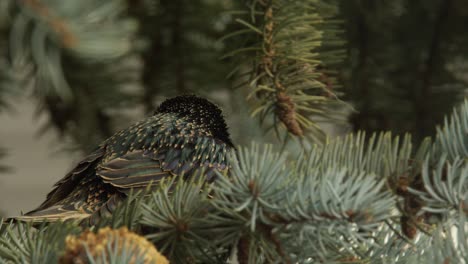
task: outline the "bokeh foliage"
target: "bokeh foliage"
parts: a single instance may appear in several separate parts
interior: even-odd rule
[[[347,100],[351,101],[358,111],[350,118],[355,130],[377,131],[390,130],[400,134],[410,132],[416,141],[421,141],[424,137],[434,135],[436,125],[441,123],[444,117],[454,105],[465,97],[468,80],[466,74],[468,54],[468,40],[465,26],[468,21],[468,3],[462,0],[409,1],[403,0],[353,0],[340,2],[342,14],[345,21],[347,60],[341,73]]]

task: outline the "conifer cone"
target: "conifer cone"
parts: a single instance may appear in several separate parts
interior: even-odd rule
[[[86,157],[72,170],[65,177],[55,184],[55,188],[48,194],[46,200],[36,209],[18,218],[20,220],[47,221],[74,219],[92,219],[91,223],[105,214],[112,213],[116,205],[125,198],[131,189],[139,190],[146,189],[151,183],[151,187],[157,187],[159,181],[165,178],[183,174],[185,178],[193,176],[197,168],[205,168],[204,176],[209,183],[215,178],[214,170],[224,171],[228,168],[227,154],[234,148],[221,111],[217,106],[205,99],[195,96],[187,95],[177,97],[164,101],[153,115],[117,133],[99,145],[95,151]]]

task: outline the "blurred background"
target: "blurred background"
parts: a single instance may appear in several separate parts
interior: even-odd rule
[[[251,65],[256,59],[254,55],[240,56],[238,51],[257,45],[258,39],[241,36],[246,24],[240,18],[255,1],[211,0],[189,1],[185,0],[1,0],[0,5],[0,215],[15,215],[29,210],[40,204],[56,182],[85,154],[116,131],[151,113],[163,99],[180,94],[193,93],[209,98],[223,108],[235,144],[248,145],[251,141],[274,142],[279,140],[250,114],[256,107],[257,100],[245,100],[252,91],[248,84],[252,77]],[[314,77],[331,96],[319,95],[323,98],[341,102],[333,110],[341,117],[338,121],[327,114],[319,115],[315,120],[328,133],[336,135],[359,130],[370,131],[392,131],[396,134],[412,133],[415,143],[434,134],[436,126],[467,93],[468,75],[468,2],[464,0],[328,0],[320,4],[316,11],[322,20],[315,30],[320,33],[308,53],[319,54],[311,68],[320,75]]]

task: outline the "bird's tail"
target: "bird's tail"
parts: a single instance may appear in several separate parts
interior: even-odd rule
[[[77,220],[81,220],[90,216],[91,214],[87,213],[83,211],[71,210],[63,210],[63,208],[59,206],[54,206],[45,209],[36,211],[32,211],[20,216],[12,217],[7,218],[2,221],[5,225],[6,224],[21,222],[30,222],[34,223],[45,222],[54,222],[59,220],[62,221],[73,219]]]
[[[91,224],[96,222],[103,217],[108,216],[112,214],[116,207],[123,199],[123,195],[116,194],[111,196],[111,198],[102,205],[101,205],[99,209],[93,212],[80,209],[76,209],[72,206],[68,205],[56,205],[46,208],[37,209],[20,216],[8,218],[4,220],[4,223],[29,222],[35,223],[46,222],[64,221],[71,220],[81,222],[87,221],[87,223]]]

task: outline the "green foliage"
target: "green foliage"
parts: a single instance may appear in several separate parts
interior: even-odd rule
[[[466,43],[465,25],[467,5],[462,1],[340,1],[344,22],[340,21],[336,1],[246,0],[242,6],[236,1],[104,1],[0,0],[0,111],[10,107],[15,96],[31,91],[41,110],[50,114],[50,123],[83,150],[88,150],[125,123],[121,108],[143,105],[146,112],[152,111],[159,96],[177,93],[219,91],[228,84],[224,79],[228,65],[216,61],[218,55],[232,49],[224,58],[238,63],[234,75],[241,85],[246,86],[254,105],[252,114],[257,115],[281,137],[288,135],[304,136],[322,143],[288,153],[276,153],[271,146],[254,145],[239,150],[228,175],[219,174],[215,183],[205,184],[198,180],[167,179],[154,193],[134,193],[110,215],[91,224],[92,231],[108,225],[114,228],[124,226],[147,237],[174,263],[223,263],[231,254],[241,263],[426,263],[460,262],[468,258],[467,226],[468,182],[468,101],[463,102],[437,131],[435,125],[460,97],[467,82],[456,65],[465,63]],[[22,223],[2,224],[0,228],[0,263],[55,263],[63,250],[66,235],[79,233],[87,223],[76,224],[70,222],[36,226]],[[341,76],[352,102],[360,112],[351,119],[356,129],[392,132],[366,134],[362,132],[328,140],[318,123],[343,118],[335,70],[343,59],[342,26],[347,29],[348,59]],[[110,263],[127,263],[134,252],[119,251],[108,243]],[[88,254],[89,263],[105,263],[105,259],[94,259]],[[214,41],[221,36],[230,41],[222,43]],[[393,136],[404,131],[414,135]],[[436,130],[434,139],[424,138]],[[228,13],[222,10],[239,10]]]
[[[279,128],[284,128],[292,135],[309,137],[320,142],[324,140],[325,134],[317,123],[317,117],[329,121],[338,118],[339,101],[337,100],[334,88],[337,88],[332,69],[333,65],[341,60],[343,54],[339,47],[341,43],[337,35],[339,31],[334,18],[337,14],[336,4],[313,0],[303,1],[259,1],[255,0],[246,2],[243,10],[234,11],[240,16],[235,20],[243,27],[237,31],[229,34],[224,38],[230,39],[236,37],[244,39],[241,46],[228,53],[226,57],[234,57],[239,61],[237,67],[241,84],[247,86],[250,91],[248,98],[254,101],[252,116],[258,115],[261,121],[273,122],[272,126],[280,137]],[[250,76],[245,81],[245,75]]]
[[[457,157],[460,157],[466,161],[466,157],[468,157],[468,137],[466,136],[468,129],[468,122],[464,122],[468,119],[468,99],[465,99],[464,103],[459,106],[460,109],[455,109],[452,114],[450,118],[445,118],[444,125],[442,128],[437,128],[436,146],[439,150],[438,151],[443,153],[447,153],[448,159],[452,161]]]
[[[378,223],[392,217],[391,210],[395,202],[390,192],[383,190],[384,182],[377,182],[374,176],[363,173],[348,173],[345,168],[337,168],[321,171],[316,167],[311,167],[307,170],[298,170],[296,166],[286,161],[284,156],[273,153],[269,146],[260,151],[257,145],[249,149],[244,149],[239,152],[239,163],[234,162],[233,171],[229,179],[220,177],[213,187],[215,197],[222,198],[214,201],[215,206],[241,222],[247,236],[251,239],[250,252],[260,254],[253,258],[265,259],[269,262],[283,258],[295,261],[319,257],[318,245],[323,246],[320,254],[337,255],[336,249],[362,242],[360,231],[371,232],[377,227]],[[265,248],[276,247],[276,251],[261,253]],[[284,252],[291,252],[293,256],[286,256]],[[344,241],[339,237],[346,237],[349,241]]]
[[[42,225],[37,229],[33,228],[31,224],[24,223],[8,224],[3,223],[0,227],[0,262],[5,263],[56,263],[61,252],[64,248],[64,241],[66,236],[70,234],[76,234],[81,229],[72,223],[56,223],[48,225]]]
[[[151,241],[175,263],[193,262],[210,263],[218,263],[223,252],[223,239],[219,240],[225,234],[216,229],[219,224],[219,216],[220,212],[216,212],[211,204],[208,196],[210,191],[209,188],[205,187],[202,181],[192,181],[185,182],[174,177],[173,179],[162,183],[161,190],[153,193],[143,206],[141,224],[152,231],[145,236]],[[177,184],[174,184],[174,180],[178,180]]]
[[[458,157],[452,162],[448,161],[445,157],[442,157],[434,168],[430,168],[429,162],[426,161],[423,166],[422,173],[422,178],[424,183],[425,191],[410,189],[410,191],[424,201],[425,205],[422,210],[434,213],[443,213],[447,214],[449,211],[460,209],[468,212],[468,168],[466,160],[462,160]]]
[[[434,250],[427,250],[424,256],[426,259],[431,260],[436,262],[449,261],[457,261],[457,259],[468,260],[468,240],[467,235],[468,231],[466,225],[467,221],[466,212],[464,213],[460,212],[457,217],[454,218],[454,226],[450,229],[445,229],[441,226],[438,230],[433,241]]]

